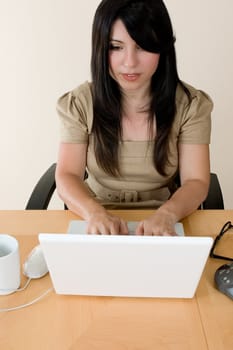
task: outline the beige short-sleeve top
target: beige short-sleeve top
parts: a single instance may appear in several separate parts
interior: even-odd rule
[[[91,89],[92,83],[86,82],[75,89],[65,94],[58,99],[57,110],[60,117],[61,133],[61,142],[66,143],[88,143],[87,162],[87,167],[88,177],[86,181],[92,195],[105,206],[109,208],[156,208],[168,199],[170,195],[170,183],[177,171],[178,167],[178,143],[197,144],[209,144],[210,142],[212,101],[208,95],[202,91],[198,90],[187,84],[185,84],[190,92],[191,98],[191,104],[180,85],[178,85],[176,95],[176,113],[170,136],[169,145],[169,164],[166,169],[167,175],[163,176],[157,172],[153,164],[153,151],[154,141],[119,141],[119,153],[120,177],[113,177],[103,171],[98,165],[95,158],[92,132],[93,114],[93,102]]]

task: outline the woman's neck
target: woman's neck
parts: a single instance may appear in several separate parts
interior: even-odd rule
[[[123,115],[129,117],[132,115],[135,117],[137,115],[139,116],[150,110],[150,106],[151,98],[148,92],[142,91],[138,92],[128,92],[123,94],[122,99],[122,107]]]
[[[155,137],[155,132],[156,127],[154,122],[151,124],[149,120],[150,110],[151,97],[148,92],[144,91],[138,92],[136,93],[128,93],[123,95],[122,104],[122,139],[125,141],[144,141],[153,140]]]

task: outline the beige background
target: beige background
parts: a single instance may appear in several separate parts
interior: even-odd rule
[[[56,160],[59,135],[59,126],[55,108],[57,98],[66,91],[90,78],[89,62],[90,58],[91,24],[99,0],[82,1],[78,0],[0,0],[0,99],[1,103],[0,152],[1,175],[0,188],[0,209],[23,209],[34,185],[44,170]],[[171,16],[177,40],[176,45],[179,71],[181,79],[209,93],[215,104],[212,121],[211,169],[218,174],[224,195],[226,208],[233,208],[233,188],[232,184],[233,162],[233,140],[232,136],[233,116],[233,91],[232,87],[233,69],[233,24],[232,20],[233,6],[232,0],[165,0]],[[56,196],[51,207],[56,208],[62,207]]]

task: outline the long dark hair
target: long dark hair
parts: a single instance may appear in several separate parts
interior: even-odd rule
[[[162,0],[103,0],[97,9],[94,19],[92,31],[92,49],[91,68],[93,84],[93,100],[94,112],[93,129],[95,154],[97,162],[106,172],[114,176],[120,175],[119,168],[118,151],[119,141],[121,138],[121,93],[118,85],[109,73],[109,50],[110,34],[112,26],[116,19],[121,19],[133,40],[144,50],[155,53],[160,53],[160,58],[158,67],[152,79],[151,86],[151,102],[149,114],[149,125],[153,125],[153,120],[156,114],[156,137],[154,149],[154,164],[156,168],[161,175],[167,175],[165,170],[168,160],[168,141],[169,135],[176,111],[175,101],[175,97],[177,85],[180,81],[177,71],[176,58],[174,44],[175,40],[171,22],[168,12]],[[188,96],[188,92],[183,85],[183,87]]]

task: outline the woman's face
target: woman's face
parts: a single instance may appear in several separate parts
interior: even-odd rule
[[[130,37],[122,21],[118,18],[113,24],[110,37],[109,50],[109,64],[110,74],[114,80],[118,83],[121,89],[126,92],[129,91],[138,91],[148,89],[150,88],[151,79],[158,67],[160,55],[156,53],[152,53],[144,50],[138,46],[136,42]]]

